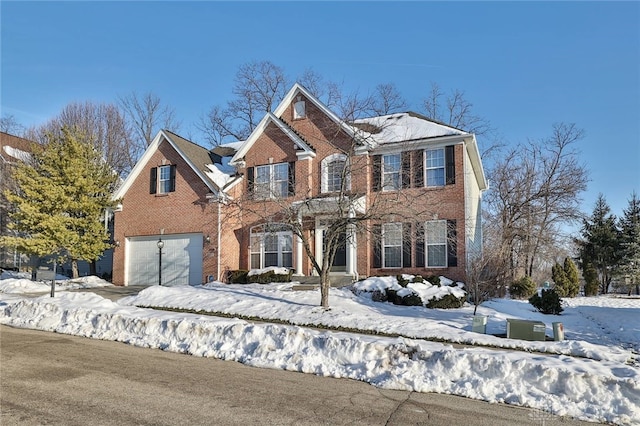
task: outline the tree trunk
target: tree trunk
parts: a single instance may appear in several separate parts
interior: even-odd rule
[[[329,307],[329,298],[330,280],[328,270],[321,275],[321,306],[325,309]]]

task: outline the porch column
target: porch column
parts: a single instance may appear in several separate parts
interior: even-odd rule
[[[354,224],[349,224],[346,231],[347,253],[347,259],[346,272],[354,278],[357,279],[357,253],[356,234],[355,230],[356,228]],[[349,213],[349,218],[355,218],[355,213],[351,207]]]
[[[295,275],[299,276],[303,276],[303,248],[302,239],[296,235],[295,242],[295,254],[296,252],[295,259],[296,257],[295,264],[295,268],[296,272]],[[302,224],[302,218],[300,213],[298,213],[298,223]]]

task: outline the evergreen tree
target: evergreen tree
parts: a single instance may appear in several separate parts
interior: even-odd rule
[[[45,147],[34,154],[31,163],[17,166],[14,176],[17,186],[16,191],[6,193],[7,199],[16,207],[12,215],[12,226],[17,232],[18,237],[3,237],[0,241],[3,245],[14,246],[26,253],[41,256],[54,255],[59,261],[71,261],[74,278],[78,275],[77,260],[95,261],[109,247],[108,235],[100,218],[106,208],[114,206],[109,197],[118,177],[104,161],[99,151],[76,129],[64,128],[60,134],[51,134]]]
[[[620,259],[620,233],[616,225],[616,217],[610,213],[610,209],[604,197],[601,193],[596,202],[595,207],[591,216],[583,221],[582,234],[583,239],[578,241],[580,252],[581,261],[584,269],[586,264],[590,264],[596,269],[599,279],[602,294],[608,293],[608,288],[613,276],[613,272]]]
[[[552,279],[555,283],[555,287],[554,287],[556,291],[560,297],[566,297],[567,295],[569,285],[568,284],[568,280],[564,270],[560,263],[556,262],[552,268]]]
[[[571,258],[567,257],[565,259],[563,267],[566,278],[566,297],[575,297],[579,294],[580,288],[580,281],[578,272],[577,268],[575,264]]]
[[[636,293],[640,295],[640,200],[634,191],[630,200],[627,209],[623,210],[623,216],[619,219],[621,259],[616,271],[618,276],[626,282],[629,294],[635,286]]]
[[[584,290],[585,296],[597,296],[598,292],[599,285],[598,280],[598,274],[595,268],[589,263],[583,265],[583,276],[585,281]]]

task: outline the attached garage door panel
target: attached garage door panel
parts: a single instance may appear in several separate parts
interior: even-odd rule
[[[178,235],[162,235],[164,246],[162,252],[162,285],[170,286],[175,285],[202,284],[202,249],[203,243],[202,234],[180,234]],[[158,284],[159,252],[157,245],[160,235],[156,236],[134,237],[127,238],[127,285],[147,285]]]

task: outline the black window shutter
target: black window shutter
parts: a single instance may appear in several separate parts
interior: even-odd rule
[[[381,255],[382,249],[381,244],[382,246],[382,228],[380,224],[372,226],[373,233],[372,234],[373,248],[372,253],[373,251],[373,268],[382,268],[382,259]]]
[[[413,172],[414,178],[413,187],[424,187],[424,150],[417,150],[413,152]]]
[[[456,220],[447,220],[447,267],[457,267],[457,237]]]
[[[170,168],[170,184],[168,193],[169,192],[175,192],[176,176],[176,165],[171,165]]]
[[[407,268],[411,266],[412,252],[411,229],[411,223],[403,223],[402,226],[403,250],[402,266]]]
[[[417,222],[415,224],[416,239],[415,262],[415,267],[425,267],[425,229],[423,223]]]
[[[153,167],[150,171],[150,194],[156,194],[157,192],[157,167]]]
[[[375,191],[381,191],[381,155],[374,155],[373,158],[373,177],[372,175],[373,189]]]
[[[249,194],[252,194],[254,190],[254,167],[250,167],[248,168],[247,169],[247,190]]]
[[[295,194],[295,162],[289,162],[288,173],[288,196],[294,196]]]
[[[455,157],[454,152],[455,146],[451,145],[445,147],[445,163],[446,171],[445,169],[446,181],[446,185],[455,184]]]
[[[402,188],[405,189],[411,186],[411,151],[406,151],[401,153],[401,162],[402,184]]]

